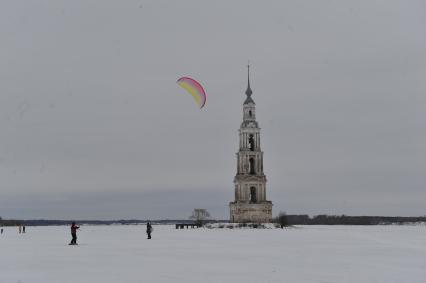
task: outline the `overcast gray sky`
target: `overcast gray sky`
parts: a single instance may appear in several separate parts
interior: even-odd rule
[[[228,219],[228,203],[233,200],[233,178],[236,170],[237,132],[242,119],[247,59],[251,61],[253,97],[257,105],[257,118],[262,128],[261,145],[265,153],[264,166],[268,180],[267,195],[274,204],[274,215],[282,210],[288,213],[370,215],[426,215],[426,5],[424,1],[122,1],[11,1],[0,2],[0,216],[7,218],[91,219],[144,218],[187,218],[194,207],[208,208],[215,218]],[[175,83],[183,75],[192,76],[203,84],[208,96],[206,107],[200,111],[190,96]]]

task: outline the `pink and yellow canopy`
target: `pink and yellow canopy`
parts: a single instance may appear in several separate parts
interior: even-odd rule
[[[205,105],[206,101],[206,94],[202,86],[198,82],[191,78],[187,77],[183,77],[179,79],[178,79],[177,83],[189,93],[192,95],[198,105],[199,105],[200,109]]]

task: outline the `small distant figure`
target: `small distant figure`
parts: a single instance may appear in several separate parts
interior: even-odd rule
[[[71,231],[72,239],[69,245],[77,245],[77,229],[81,228],[75,224],[77,223],[73,222],[72,221],[71,227]]]
[[[3,228],[0,229],[1,232],[0,233],[3,234]]]
[[[152,226],[150,222],[148,220],[147,224],[146,231],[148,238],[146,239],[151,239],[151,235],[153,228],[152,230]]]
[[[26,231],[26,229],[25,224],[22,228],[22,232],[25,233]]]
[[[22,229],[21,225],[18,225],[18,230],[20,235],[21,233],[21,229]]]

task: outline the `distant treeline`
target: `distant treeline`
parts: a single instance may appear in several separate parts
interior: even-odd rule
[[[286,215],[288,225],[374,225],[397,224],[411,223],[422,222],[426,222],[426,216],[418,217],[403,217],[395,216],[397,217],[377,216],[358,216],[336,215],[318,215],[311,217],[308,215]]]
[[[309,215],[285,215],[287,223],[287,225],[376,225],[397,224],[426,222],[426,216],[416,217],[407,217],[369,216],[358,216],[336,215],[318,215],[310,217]],[[34,226],[46,226],[69,225],[74,221],[81,225],[82,224],[95,225],[108,225],[119,224],[123,225],[144,224],[149,220],[140,220],[136,219],[124,220],[46,220],[42,219],[38,220],[6,220],[0,218],[0,226],[15,226],[19,225]],[[195,222],[192,220],[150,220],[154,224],[190,224]],[[210,220],[209,223],[221,222],[220,223],[229,222],[226,220]]]
[[[17,226],[21,224],[21,221],[17,220],[5,220],[0,218],[0,226]]]
[[[33,220],[5,220],[0,218],[0,226],[16,226],[20,225],[33,226],[48,226],[69,225],[73,222],[77,222],[80,226],[81,224],[94,225],[108,225],[119,224],[124,225],[141,224],[145,224],[149,221],[154,224],[173,224],[180,223],[184,224],[186,223],[190,224],[195,221],[189,220],[140,220],[136,219],[124,220],[47,220],[43,219]]]

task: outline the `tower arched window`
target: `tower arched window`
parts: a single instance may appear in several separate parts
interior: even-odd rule
[[[255,203],[257,202],[256,189],[255,187],[250,187],[250,203]]]
[[[249,110],[249,117],[252,117],[252,112],[253,111]]]
[[[250,173],[251,175],[255,175],[256,174],[255,171],[255,162],[254,158],[250,158],[249,160],[250,166]]]
[[[254,137],[251,133],[249,136],[248,144],[249,142],[249,149],[252,151],[254,151],[255,147]]]

